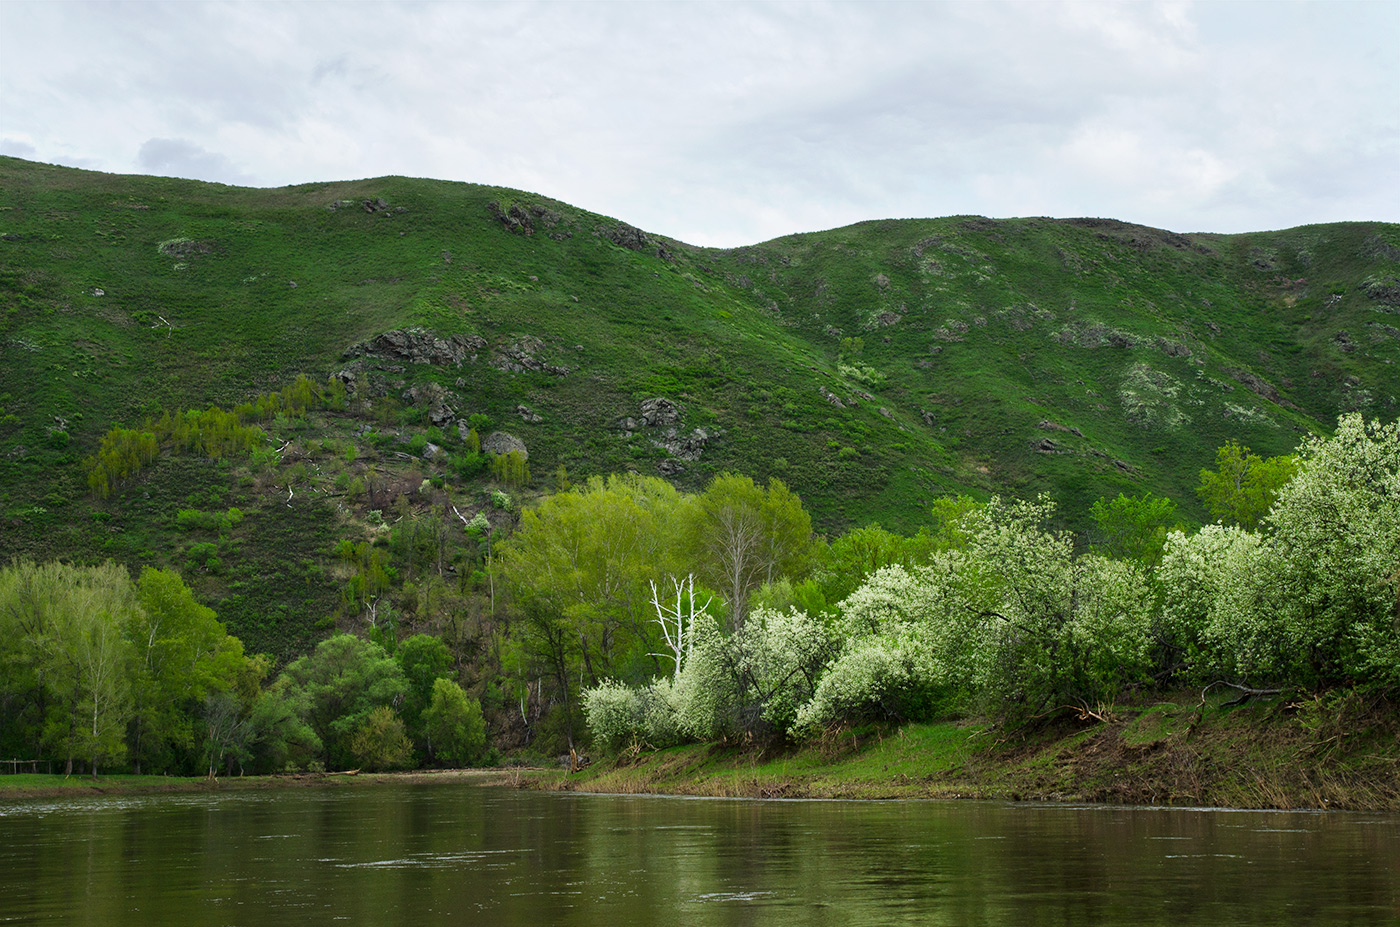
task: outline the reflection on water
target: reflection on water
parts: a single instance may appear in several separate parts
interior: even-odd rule
[[[528,924],[865,925],[1278,924],[1301,925],[1400,924],[1400,816],[1022,805],[964,802],[793,802],[541,794],[446,783],[290,789],[286,791],[0,803],[0,923],[281,925],[338,922],[369,925]]]

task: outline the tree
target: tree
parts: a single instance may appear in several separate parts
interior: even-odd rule
[[[697,607],[697,596],[694,585],[694,574],[689,574],[682,580],[671,574],[668,579],[675,598],[675,604],[662,603],[656,581],[651,581],[652,602],[656,615],[655,621],[660,627],[662,635],[674,664],[673,677],[679,677],[684,665],[685,660],[693,649],[693,636],[692,629],[697,621],[706,616],[712,597],[706,598],[705,602]]]
[[[813,542],[810,517],[802,507],[800,499],[779,480],[771,479],[766,490],[756,485],[750,477],[725,472],[714,478],[705,492],[689,500],[685,514],[689,553],[703,582],[721,592],[728,602],[731,627],[742,627],[748,607],[748,597],[755,589],[784,575],[798,576],[805,570]]]
[[[169,765],[177,760],[171,751],[193,751],[198,717],[208,707],[208,696],[229,691],[247,664],[240,640],[227,634],[213,611],[197,602],[179,575],[172,571],[144,568],[136,586],[140,605],[126,629],[135,656],[132,674],[133,715],[128,736],[135,772],[140,773],[144,765]]]
[[[1272,547],[1262,543],[1259,534],[1242,528],[1215,524],[1190,535],[1175,530],[1168,535],[1157,575],[1163,591],[1158,633],[1166,668],[1171,674],[1197,683],[1217,680],[1261,684],[1278,679],[1287,648],[1274,618],[1276,612],[1268,605],[1278,560]]]
[[[1263,460],[1248,448],[1230,440],[1217,451],[1217,469],[1200,471],[1201,482],[1197,491],[1212,516],[1219,520],[1228,521],[1250,530],[1256,527],[1272,505],[1280,490],[1296,472],[1296,462],[1292,456],[1281,456]]]
[[[848,531],[815,556],[814,577],[820,581],[827,602],[835,604],[843,600],[879,569],[896,564],[908,567],[927,562],[934,549],[934,538],[924,531],[911,538],[906,538],[888,531],[875,524]]]
[[[1138,561],[1149,569],[1154,568],[1160,560],[1167,533],[1176,523],[1176,503],[1166,497],[1154,497],[1150,491],[1140,496],[1129,497],[1121,493],[1112,502],[1102,497],[1091,507],[1091,515],[1097,527],[1097,539],[1093,547],[1095,551],[1109,557]]]
[[[976,649],[977,685],[990,708],[1015,722],[1068,705],[1085,707],[1114,698],[1125,683],[1144,676],[1149,665],[1151,591],[1138,567],[1091,554],[1076,559],[1069,534],[1043,530],[1055,507],[1044,495],[1035,502],[1007,503],[996,497],[967,519],[970,555],[980,567],[991,605],[982,611]]]
[[[1357,683],[1393,693],[1400,692],[1400,422],[1367,422],[1358,414],[1342,416],[1334,437],[1307,439],[1299,449],[1297,476],[1283,488],[1264,525],[1272,533],[1278,565],[1273,588],[1280,633],[1298,659],[1292,673],[1299,680],[1322,685]]]
[[[639,675],[643,666],[650,672],[660,671],[652,629],[649,580],[662,576],[673,561],[679,494],[668,482],[635,474],[591,479],[585,484],[544,499],[536,509],[523,512],[518,530],[502,549],[502,562],[518,603],[515,633],[529,662],[555,679],[567,704],[573,701],[572,692],[615,674]]]
[[[438,759],[452,766],[466,766],[478,761],[482,755],[486,742],[485,724],[480,704],[466,694],[458,684],[451,680],[439,678],[434,681],[431,701],[423,716],[423,726],[428,736],[432,754]]]
[[[355,728],[350,744],[350,751],[362,767],[374,771],[402,768],[408,764],[412,750],[402,721],[389,706],[380,705],[370,710]]]
[[[391,705],[404,696],[407,686],[402,667],[378,645],[346,634],[338,634],[320,643],[312,654],[298,659],[288,666],[285,674],[297,691],[296,702],[304,720],[321,742],[324,762],[329,768],[347,762],[353,754],[351,739],[374,709]]]
[[[453,660],[450,650],[440,639],[424,634],[415,634],[399,644],[395,656],[403,670],[407,686],[401,712],[411,738],[417,740],[424,736],[422,715],[431,702],[436,682],[451,675]]]
[[[94,777],[100,764],[120,763],[126,752],[124,737],[132,709],[129,676],[132,651],[124,632],[140,609],[134,586],[124,568],[109,562],[98,567],[80,567],[54,562],[38,565],[26,561],[0,572],[0,630],[17,641],[9,662],[19,670],[19,677],[34,687],[29,697],[41,709],[33,721],[40,725],[39,738],[43,748],[64,759],[67,772],[71,773],[75,759],[89,761]]]

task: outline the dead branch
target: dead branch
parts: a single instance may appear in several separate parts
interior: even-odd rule
[[[1206,696],[1210,690],[1216,686],[1227,686],[1235,689],[1242,693],[1240,697],[1231,701],[1222,703],[1220,707],[1230,707],[1244,703],[1255,697],[1280,694],[1285,690],[1279,689],[1257,689],[1221,680],[1216,680],[1202,689],[1198,708],[1203,708],[1206,703]]]

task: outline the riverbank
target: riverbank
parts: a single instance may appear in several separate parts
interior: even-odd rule
[[[521,772],[511,769],[449,769],[375,773],[334,773],[222,777],[212,780],[205,777],[179,777],[119,774],[101,775],[95,780],[86,775],[30,774],[0,775],[0,800],[41,798],[45,799],[104,795],[217,792],[292,788],[308,786],[363,786],[386,782],[405,783],[429,783],[467,781],[488,785],[519,785]]]
[[[1028,730],[1006,733],[984,724],[955,721],[830,734],[822,741],[791,749],[760,751],[725,745],[692,745],[651,752],[631,751],[573,773],[540,770],[524,777],[527,787],[575,791],[778,798],[962,798],[1267,809],[1311,808],[1400,811],[1400,720],[1394,705],[1353,696],[1234,705],[1230,697],[1216,694],[1203,703],[1195,692],[1170,702],[1106,709],[1094,715],[1067,715]]]

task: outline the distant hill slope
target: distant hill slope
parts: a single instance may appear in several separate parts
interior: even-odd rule
[[[305,373],[319,381],[342,370],[364,394],[427,407],[447,426],[478,413],[526,442],[537,487],[561,464],[571,477],[636,468],[696,489],[723,469],[785,480],[829,532],[872,521],[913,531],[933,498],[955,492],[1051,493],[1075,527],[1098,496],[1149,491],[1174,497],[1187,517],[1205,518],[1192,489],[1218,446],[1233,437],[1266,456],[1290,451],[1304,434],[1327,431],[1345,410],[1393,419],[1400,386],[1400,225],[1357,222],[1242,235],[1178,234],[1104,219],[944,219],[875,221],[728,250],[698,248],[523,191],[396,177],[261,190],[159,178],[105,175],[0,157],[0,554],[98,556],[113,549],[111,538],[74,528],[106,512],[87,497],[79,464],[108,429],[169,410],[241,403]],[[177,505],[228,474],[192,465],[190,476],[147,487],[127,505]]]

